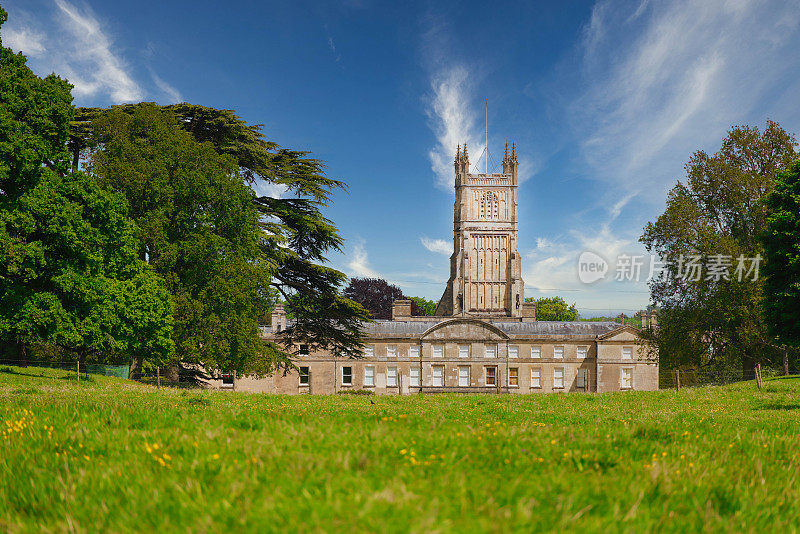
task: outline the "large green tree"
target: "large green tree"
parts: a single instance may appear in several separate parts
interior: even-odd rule
[[[176,357],[186,362],[201,362],[212,368],[251,370],[258,364],[257,356],[266,350],[259,338],[259,325],[272,301],[268,288],[270,267],[260,256],[260,224],[252,190],[240,179],[234,158],[219,154],[210,143],[201,143],[181,127],[173,114],[154,105],[142,105],[131,114],[116,110],[98,117],[93,124],[97,142],[87,167],[100,184],[125,195],[131,207],[131,215],[139,229],[139,255],[164,279],[173,299],[174,307]]]
[[[334,225],[322,215],[321,208],[329,201],[331,189],[345,185],[324,176],[321,162],[306,157],[306,153],[280,149],[264,139],[259,126],[249,126],[231,111],[184,104],[162,107],[147,103],[102,110],[80,109],[70,144],[80,162],[82,151],[89,154],[88,167],[102,182],[125,193],[141,230],[142,255],[166,278],[176,300],[176,335],[177,357],[211,366],[254,372],[267,372],[290,365],[291,355],[302,343],[343,356],[356,356],[362,343],[361,323],[369,317],[364,309],[339,294],[346,275],[324,265],[328,251],[341,248],[342,241]],[[265,324],[268,310],[277,299],[284,300],[292,321],[280,334],[282,344],[263,343],[258,334],[258,324]],[[255,195],[252,188],[261,180],[285,188],[282,198]]]
[[[128,206],[124,197],[103,189],[84,173],[70,172],[67,145],[69,122],[73,114],[69,83],[53,75],[40,79],[27,68],[25,57],[0,46],[0,250],[0,338],[23,358],[30,345],[51,345],[74,352],[81,360],[109,353],[123,353],[165,358],[172,352],[170,301],[158,278],[137,256],[136,228],[127,215]],[[6,21],[6,13],[0,9],[0,24]]]
[[[662,365],[700,365],[719,374],[728,374],[743,369],[751,369],[756,362],[768,363],[778,357],[773,338],[768,333],[760,311],[763,281],[755,275],[756,260],[763,251],[758,239],[766,227],[766,208],[760,199],[773,189],[778,175],[796,158],[796,140],[776,123],[769,120],[763,132],[756,127],[738,126],[731,129],[717,154],[710,155],[703,151],[696,152],[686,165],[686,180],[675,185],[668,195],[666,210],[656,221],[647,225],[641,239],[648,251],[657,255],[665,264],[665,270],[651,282],[652,299],[660,308],[659,327],[655,332]]]
[[[769,332],[781,343],[800,347],[800,161],[795,161],[789,169],[780,175],[773,190],[764,200],[766,208],[766,228],[761,237],[764,248],[765,262],[763,272],[765,276],[763,309]]]

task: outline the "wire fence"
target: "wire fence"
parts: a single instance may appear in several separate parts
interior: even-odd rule
[[[719,385],[723,385],[747,381],[758,381],[782,374],[779,370],[769,367],[762,367],[758,364],[756,367],[747,369],[717,368],[712,367],[700,368],[695,367],[675,368],[659,368],[659,389],[679,389],[683,387],[693,387]]]
[[[92,375],[102,375],[135,380],[140,382],[157,386],[188,388],[201,387],[209,380],[217,378],[224,381],[227,377],[222,372],[208,374],[198,366],[184,366],[161,367],[145,366],[136,376],[132,376],[131,366],[127,364],[105,364],[70,361],[49,361],[12,359],[0,357],[0,372],[16,374],[37,374],[37,369],[51,369],[65,371],[61,378],[83,380],[88,378]]]
[[[107,364],[89,363],[73,361],[37,361],[0,358],[0,371],[8,372],[12,371],[11,367],[24,368],[41,368],[62,370],[74,375],[76,379],[81,376],[96,375],[112,376],[120,378],[129,378],[130,370],[130,366],[121,364]]]

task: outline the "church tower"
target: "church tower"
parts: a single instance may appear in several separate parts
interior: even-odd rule
[[[438,316],[468,316],[488,318],[523,317],[524,291],[518,245],[517,171],[518,167],[515,144],[510,152],[506,143],[501,173],[485,174],[470,174],[467,144],[458,147],[455,158],[454,251],[450,259],[451,271],[447,286],[434,314]]]

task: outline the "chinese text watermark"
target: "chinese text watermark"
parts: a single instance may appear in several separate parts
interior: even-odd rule
[[[585,251],[578,258],[578,275],[581,282],[588,284],[605,279],[613,273],[614,280],[636,282],[651,280],[670,267],[678,278],[688,281],[708,281],[717,282],[722,280],[757,281],[762,258],[759,253],[753,257],[741,255],[737,257],[722,254],[704,255],[681,255],[673,261],[665,261],[654,255],[636,255],[622,254],[618,255],[612,272],[608,261],[594,252]]]

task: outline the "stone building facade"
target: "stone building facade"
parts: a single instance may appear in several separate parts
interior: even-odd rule
[[[262,379],[238,378],[236,390],[290,394],[306,393],[327,394],[364,389],[380,394],[402,394],[424,392],[548,393],[553,392],[602,392],[632,390],[654,390],[658,388],[658,362],[642,343],[638,329],[612,322],[563,322],[537,321],[533,303],[525,303],[518,242],[516,146],[506,147],[500,174],[470,174],[467,146],[457,148],[455,160],[454,251],[450,259],[450,277],[433,317],[411,316],[411,301],[395,301],[391,320],[378,321],[366,327],[367,342],[362,359],[340,359],[325,353],[310,353],[302,347],[297,361],[298,371]],[[288,323],[282,306],[276,308],[266,335],[270,339]],[[641,327],[655,327],[656,316],[641,316]]]

